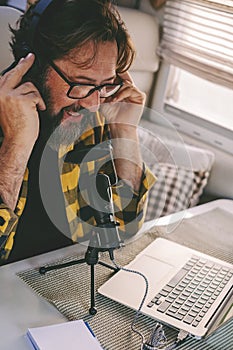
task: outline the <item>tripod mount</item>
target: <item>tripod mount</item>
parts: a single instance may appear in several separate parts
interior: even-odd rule
[[[92,204],[95,209],[94,213],[96,224],[91,233],[91,236],[87,250],[84,258],[61,264],[48,266],[44,266],[39,269],[40,274],[44,274],[49,271],[63,268],[78,264],[86,263],[90,266],[91,272],[91,282],[90,286],[91,298],[89,312],[92,316],[98,312],[95,306],[95,265],[99,264],[113,270],[113,271],[117,272],[119,269],[113,266],[99,260],[99,252],[103,252],[108,251],[110,259],[114,261],[114,250],[120,248],[123,244],[118,231],[119,223],[114,220],[113,212],[114,212],[112,199],[111,184],[108,175],[104,174],[97,174],[95,182],[91,176],[88,180],[89,182],[89,198]],[[96,199],[96,189],[99,197]],[[94,189],[93,184],[97,184]]]

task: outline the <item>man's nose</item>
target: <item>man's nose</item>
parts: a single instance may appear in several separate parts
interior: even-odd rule
[[[96,90],[89,96],[81,100],[80,100],[82,107],[83,107],[91,112],[97,112],[99,110],[100,104],[100,92],[97,90]]]

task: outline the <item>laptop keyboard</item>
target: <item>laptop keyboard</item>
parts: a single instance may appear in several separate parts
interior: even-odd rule
[[[233,275],[233,270],[224,266],[196,256],[192,256],[190,259],[179,271],[165,286],[151,301],[147,306],[151,308],[156,306],[156,310],[192,326],[197,327],[200,322],[206,313],[215,301],[227,283]]]

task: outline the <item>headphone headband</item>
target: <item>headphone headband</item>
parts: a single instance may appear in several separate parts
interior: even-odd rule
[[[40,0],[35,6],[32,10],[32,16],[31,23],[28,30],[28,34],[27,38],[23,44],[22,42],[22,46],[20,55],[16,61],[15,61],[8,67],[0,73],[2,75],[3,75],[16,66],[18,62],[21,57],[25,57],[28,53],[33,52],[34,42],[36,31],[41,17],[46,10],[51,4],[53,2],[60,2],[65,0]],[[38,61],[38,56],[37,59]]]
[[[51,3],[57,1],[55,0],[40,0],[35,6],[32,10],[32,17],[31,24],[28,31],[28,43],[30,50],[33,48],[34,40],[36,31],[41,17],[46,10],[51,4]]]

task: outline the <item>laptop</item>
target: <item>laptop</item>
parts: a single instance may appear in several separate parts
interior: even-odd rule
[[[180,330],[181,329],[198,338],[202,338],[210,335],[220,326],[224,323],[229,321],[233,316],[233,265],[171,241],[164,238],[158,238],[137,255],[137,256],[126,268],[139,271],[147,277],[149,284],[148,294],[141,311],[144,314],[160,322],[168,325]],[[145,281],[141,276],[121,270],[99,288],[98,292],[103,295],[130,308],[137,310],[143,297],[145,290]]]

